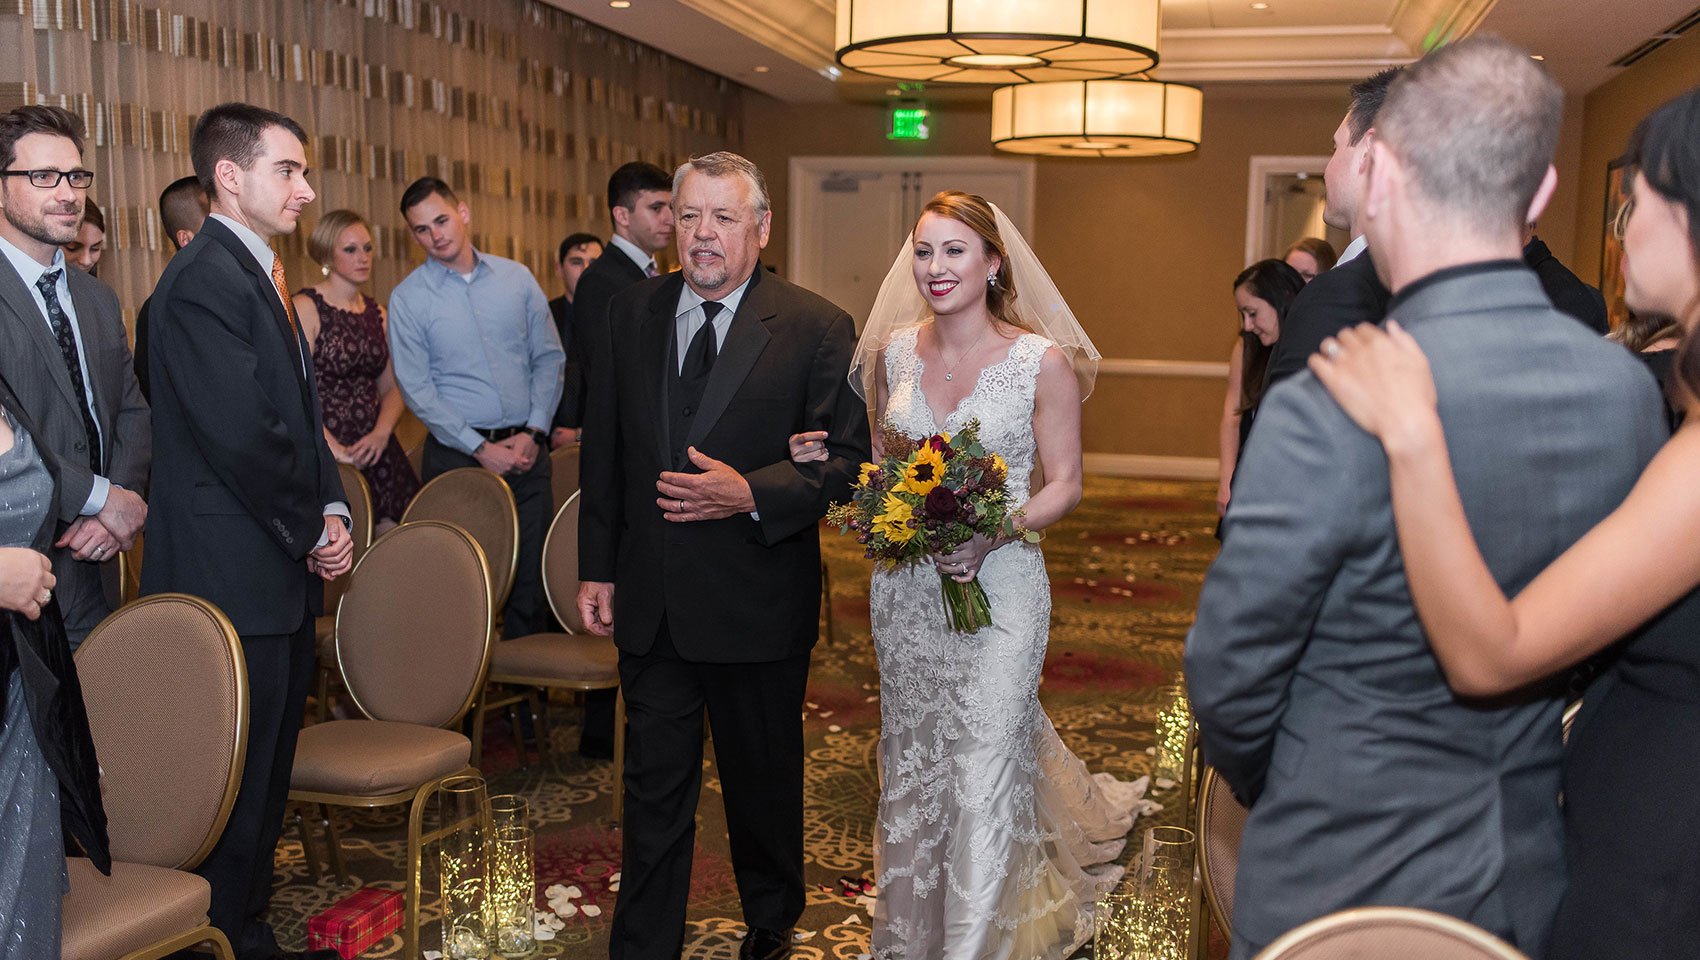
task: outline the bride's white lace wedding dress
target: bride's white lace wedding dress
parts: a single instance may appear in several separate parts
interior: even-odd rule
[[[1016,542],[989,553],[979,574],[995,622],[974,633],[954,633],[946,622],[938,572],[930,564],[874,571],[871,587],[871,616],[881,682],[882,732],[879,753],[882,781],[876,842],[877,901],[872,948],[878,960],[1064,959],[1092,935],[1092,901],[1123,875],[1115,864],[1142,799],[1144,785],[1091,774],[1058,737],[1037,696],[1049,631],[1051,596],[1042,553],[1037,543]],[[914,351],[918,326],[895,337],[886,348],[887,419],[911,437],[958,430],[971,419],[979,419],[982,445],[1008,462],[1010,492],[1015,503],[1025,502],[1036,453],[1032,422],[1040,360],[1051,342],[1032,334],[1021,335],[1004,359],[983,369],[971,393],[939,424],[920,386],[924,363]]]

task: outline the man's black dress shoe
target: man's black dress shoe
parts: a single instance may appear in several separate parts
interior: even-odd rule
[[[778,931],[751,927],[748,931],[740,947],[739,960],[779,960],[790,955],[793,944],[793,930]]]

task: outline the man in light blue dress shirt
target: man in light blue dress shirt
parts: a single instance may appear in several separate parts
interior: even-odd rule
[[[542,543],[554,513],[547,436],[561,394],[565,357],[542,288],[522,264],[475,250],[469,238],[470,211],[442,180],[425,176],[405,190],[400,207],[412,234],[429,258],[393,289],[389,303],[388,335],[397,382],[409,406],[429,430],[421,469],[425,482],[448,470],[476,465],[503,477],[513,491],[521,519],[518,568],[504,615],[504,637],[522,636],[549,628],[541,575]]]

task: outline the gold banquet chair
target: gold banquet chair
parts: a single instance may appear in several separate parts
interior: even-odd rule
[[[211,891],[206,880],[190,872],[210,853],[225,828],[243,772],[249,724],[249,697],[245,662],[235,630],[220,610],[202,599],[181,594],[160,594],[130,604],[105,619],[79,647],[75,658],[102,775],[101,783],[113,861],[112,876],[102,876],[86,857],[67,858],[70,888],[63,901],[62,956],[68,960],[149,960],[208,942],[218,958],[234,956],[225,935],[207,922]]]
[[[472,536],[483,552],[488,566],[495,612],[499,612],[506,604],[513,585],[518,562],[519,524],[517,506],[511,490],[502,478],[481,467],[468,467],[448,471],[435,477],[423,487],[404,511],[399,524],[428,520],[447,522],[456,525]]]
[[[402,956],[417,957],[423,816],[426,803],[444,777],[476,772],[468,763],[472,745],[457,727],[483,686],[489,664],[493,605],[486,562],[476,540],[455,525],[434,521],[417,521],[394,528],[367,550],[337,614],[336,656],[350,699],[366,719],[333,720],[306,727],[300,733],[291,780],[290,800],[321,806],[326,837],[341,876],[340,842],[327,806],[376,807],[410,803]],[[305,848],[308,829],[301,827]]]
[[[543,555],[543,578],[545,593],[555,617],[568,629],[568,633],[538,633],[497,643],[492,654],[490,681],[515,686],[570,690],[581,693],[604,689],[616,689],[614,741],[614,823],[618,823],[621,815],[625,737],[625,704],[619,689],[618,653],[612,639],[588,633],[579,615],[575,599],[579,588],[578,567],[579,495],[574,492],[560,508],[545,541]],[[540,753],[549,738],[541,713],[533,713]]]
[[[1305,924],[1285,934],[1259,953],[1254,960],[1391,960],[1395,958],[1420,958],[1424,960],[1529,960],[1524,954],[1483,930],[1454,917],[1407,907],[1364,907],[1340,911]]]
[[[1216,919],[1225,939],[1231,940],[1231,920],[1234,904],[1234,890],[1242,834],[1249,811],[1234,797],[1224,778],[1212,767],[1205,767],[1199,792],[1195,819],[1199,852],[1199,868],[1205,904]]]
[[[337,609],[352,580],[352,572],[324,583],[323,615],[316,619],[315,632],[318,669],[317,702],[317,719],[322,722],[328,718],[330,685],[335,673],[335,622]],[[360,470],[352,465],[338,463],[338,469],[351,515],[352,563],[357,565],[372,542],[374,527],[373,498],[368,484]]]
[[[574,443],[563,446],[550,453],[553,501],[557,510],[567,502],[568,498],[578,491],[580,486],[580,463],[581,449],[579,444]]]

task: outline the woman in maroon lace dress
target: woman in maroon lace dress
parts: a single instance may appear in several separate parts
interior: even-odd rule
[[[293,300],[314,361],[326,437],[331,451],[338,460],[360,467],[371,489],[376,533],[394,525],[421,484],[392,431],[404,408],[388,352],[383,306],[359,290],[371,273],[372,243],[369,230],[358,214],[344,209],[328,212],[316,225],[308,240],[309,255],[322,265],[324,280],[295,294]]]

